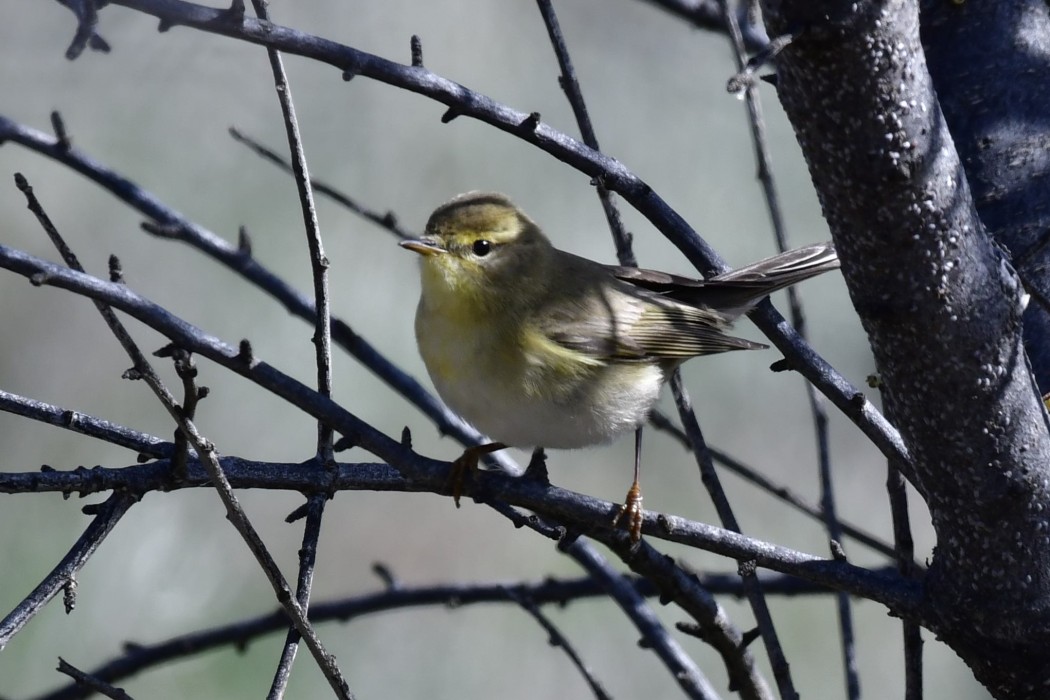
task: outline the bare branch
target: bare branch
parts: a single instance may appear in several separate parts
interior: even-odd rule
[[[707,490],[723,525],[729,532],[742,533],[737,520],[720,482],[690,400],[682,382],[680,372],[676,370],[671,376],[671,387],[679,413],[689,439],[695,460],[699,468],[702,482]],[[765,597],[758,580],[756,567],[749,562],[740,562],[739,570],[746,594],[769,658],[781,697],[795,700],[799,697],[790,674],[789,666],[773,622]]]
[[[68,587],[75,587],[75,577],[119,520],[138,499],[137,495],[122,491],[115,491],[105,502],[96,507],[96,516],[67,554],[33,591],[0,622],[0,650],[53,598]],[[67,599],[67,613],[72,609],[71,601]]]
[[[292,597],[292,592],[272,557],[241,507],[216,458],[214,447],[198,433],[195,426],[157,375],[148,361],[109,305],[96,298],[94,303],[111,331],[133,362],[134,367],[125,374],[129,377],[144,380],[200,456],[226,509],[228,518],[241,535],[261,566],[277,596],[296,628],[305,639],[318,664],[337,697],[352,700],[352,695],[336,664],[333,656],[327,653],[306,617],[305,612]],[[69,267],[75,272],[83,274],[83,270],[75,255],[52,224],[23,176],[16,174],[16,182],[27,199],[29,206]]]
[[[292,168],[300,200],[311,263],[314,292],[314,341],[318,393],[325,398],[332,397],[331,342],[331,311],[328,280],[329,262],[324,252],[307,164],[290,88],[280,53],[273,49],[267,49],[277,95],[280,104],[292,159]],[[296,598],[305,618],[309,609],[318,540],[327,494],[314,494],[309,498],[297,579]],[[294,622],[289,630],[268,696],[269,700],[278,700],[283,697],[287,687],[301,634]],[[332,428],[322,420],[317,422],[317,439],[316,458],[328,471],[335,467]],[[265,21],[270,19],[264,0],[252,0],[256,14]],[[340,677],[342,688],[335,688],[338,694],[351,695]],[[328,677],[332,679],[324,665],[327,659],[317,659]]]
[[[126,693],[122,689],[116,688],[92,675],[79,670],[60,657],[57,670],[73,678],[78,686],[88,689],[93,692],[97,692],[115,700],[132,700],[131,696]]]
[[[604,586],[608,595],[617,600],[654,651],[671,671],[678,685],[688,697],[701,700],[715,699],[719,696],[708,679],[678,643],[667,631],[650,607],[641,603],[641,599],[630,585],[627,578],[612,571],[602,557],[591,547],[584,548],[578,540],[563,546],[563,549],[599,582]],[[757,694],[744,696],[750,700],[757,700],[766,696]],[[741,653],[737,649],[731,657],[738,660],[747,652]],[[744,689],[755,688],[750,683]],[[703,620],[709,619],[705,613]],[[641,546],[649,547],[643,542]]]
[[[548,633],[549,645],[563,649],[570,660],[584,678],[597,700],[612,700],[601,683],[583,661],[573,645],[532,600],[517,594],[508,588],[507,595],[532,617]]]
[[[596,134],[590,119],[579,83],[563,36],[551,0],[538,0],[538,5],[545,24],[562,73],[559,82],[569,101],[585,144],[596,152],[600,150]],[[624,228],[620,214],[610,193],[600,178],[596,178],[594,183],[612,234],[618,259],[621,265],[637,267],[637,262],[631,246],[631,236]]]
[[[123,426],[73,410],[66,409],[5,391],[0,388],[0,410],[49,424],[102,440],[137,452],[143,455],[160,458],[172,456],[173,444],[158,437],[139,432]]]
[[[743,91],[757,164],[757,171],[770,217],[777,247],[782,253],[790,248],[778,193],[775,185],[760,98],[754,84],[748,84]],[[803,384],[814,423],[821,490],[821,514],[830,542],[842,543],[843,530],[838,517],[833,486],[827,413],[824,401],[810,382]],[[860,700],[860,683],[857,665],[852,613],[849,595],[838,595],[837,603],[847,697],[851,700]],[[750,66],[746,60],[744,41],[737,18],[728,0],[719,0],[739,72]],[[797,290],[789,286],[787,293],[791,323],[805,339],[805,319]],[[768,47],[773,55],[786,47],[779,38]]]

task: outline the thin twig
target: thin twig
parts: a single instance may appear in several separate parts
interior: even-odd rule
[[[728,32],[724,19],[719,0],[645,0],[650,4],[660,8],[700,29],[722,32]],[[749,20],[746,24],[746,46],[748,51],[760,51],[766,46],[768,40],[762,27]],[[742,12],[742,16],[746,19],[747,15]]]
[[[896,560],[898,569],[902,576],[913,579],[920,579],[923,573],[916,564],[914,558],[914,544],[909,518],[907,489],[904,477],[898,466],[892,461],[888,461],[886,485],[890,508],[894,538],[897,554]],[[913,621],[905,619],[902,623],[903,647],[905,678],[905,700],[923,700],[923,642],[919,626]],[[884,393],[883,402],[887,415],[892,418],[894,414],[892,399]]]
[[[600,148],[567,47],[551,0],[536,0],[548,33],[549,38],[557,58],[561,72],[559,83],[566,95],[574,114],[584,143],[596,152],[600,152]],[[595,178],[594,183],[613,237],[617,256],[621,265],[633,267],[637,267],[637,261],[633,253],[631,237],[624,228],[621,216],[610,192],[600,178]]]
[[[581,540],[577,540],[562,549],[604,587],[607,594],[618,602],[653,650],[672,671],[673,677],[688,697],[706,700],[718,698],[717,692],[703,673],[687,653],[667,631],[653,611],[636,592],[625,576],[614,571],[593,547],[587,546]]]
[[[593,693],[598,700],[612,700],[598,679],[591,670],[583,661],[579,654],[569,640],[553,623],[532,600],[516,593],[511,589],[507,589],[507,596],[513,600],[535,620],[546,631],[550,645],[562,649],[583,677]]]
[[[765,134],[765,127],[759,96],[753,85],[744,87],[744,95],[758,169],[758,178],[762,187],[778,249],[783,253],[788,247],[786,228],[771,168],[771,158]],[[821,489],[821,507],[824,523],[830,542],[841,549],[843,531],[838,519],[833,484],[830,454],[827,411],[823,400],[812,383],[806,381],[804,386],[814,423]],[[848,595],[838,595],[837,604],[847,696],[851,700],[860,700],[860,684],[850,599]],[[720,0],[725,21],[738,71],[743,71],[747,63],[744,42],[736,17],[728,0]],[[801,337],[805,338],[805,320],[797,290],[789,287],[787,291],[791,321]]]
[[[93,692],[97,692],[115,700],[133,700],[131,696],[121,689],[113,686],[90,674],[83,672],[70,664],[60,657],[57,669],[60,672],[73,678],[76,684]]]
[[[700,427],[681,378],[680,372],[676,370],[671,375],[671,387],[679,414],[690,442],[695,459],[700,470],[702,482],[710,495],[720,520],[725,528],[736,533],[741,533],[741,529],[715,470]],[[778,637],[766,599],[757,576],[755,564],[741,560],[739,570],[749,603],[768,655],[781,697],[795,700],[799,697],[791,678],[789,665]]]
[[[158,437],[139,432],[103,419],[8,392],[0,389],[0,410],[89,436],[129,449],[150,457],[163,458],[172,456],[173,444]]]
[[[708,445],[708,450],[714,460],[731,472],[799,511],[823,523],[823,514],[820,508],[809,503],[786,487],[773,481],[755,469],[714,446]],[[862,529],[845,521],[840,521],[843,533],[877,552],[895,560],[897,555],[894,546],[883,541]],[[675,439],[687,450],[691,449],[687,434],[660,411],[654,411],[650,416],[650,424],[658,430],[664,431]]]
[[[389,211],[382,213],[364,206],[335,187],[311,176],[310,183],[314,191],[327,197],[359,216],[392,233],[400,239],[415,238],[417,234],[400,225],[394,212]],[[235,127],[230,127],[229,132],[234,140],[246,146],[261,157],[289,173],[293,173],[291,164],[280,154],[245,134]]]
[[[353,697],[332,656],[327,652],[306,618],[305,613],[293,597],[290,587],[241,507],[216,458],[214,447],[197,430],[195,425],[190,421],[117,317],[111,306],[95,299],[96,306],[111,330],[133,362],[133,368],[126,374],[130,378],[143,379],[188,439],[206,466],[230,520],[255,556],[271,584],[278,599],[307,643],[317,662],[337,697],[348,699]],[[16,174],[16,182],[26,198],[29,206],[69,267],[83,275],[83,270],[74,254],[53,225],[34,195],[32,189],[20,174]]]
[[[327,399],[332,397],[331,346],[331,310],[328,282],[329,262],[324,252],[308,168],[289,83],[280,53],[276,49],[266,48],[286,131],[293,173],[301,205],[311,264],[314,293],[314,342],[318,393]],[[308,613],[322,517],[327,495],[315,494],[309,498],[297,579],[296,599],[304,615]],[[289,630],[268,696],[268,700],[278,700],[284,697],[301,636],[293,624]],[[330,472],[335,464],[332,428],[320,419],[317,424],[316,459]],[[264,0],[251,0],[257,16],[266,21],[271,20]]]
[[[314,493],[308,500],[302,544],[299,553],[300,562],[297,580],[296,598],[303,610],[309,610],[310,617],[314,622],[318,621],[315,612],[310,606],[310,599],[315,568],[321,521],[326,503],[329,497],[328,493]],[[283,697],[291,676],[291,672],[301,636],[295,628],[291,627],[287,633],[281,657],[267,698],[273,700]],[[329,471],[336,465],[331,464]]]
[[[525,516],[504,502],[490,500],[486,503],[518,527],[526,527],[543,536],[558,542],[559,550],[576,560],[620,607],[641,634],[639,645],[656,650],[657,656],[668,668],[685,691],[691,695],[704,692],[709,683],[702,673],[693,674],[694,662],[681,648],[643,600],[644,591],[632,592],[627,584],[631,580],[612,568],[589,541],[566,529],[534,515]],[[750,654],[742,643],[743,636],[710,594],[699,586],[693,586],[677,603],[690,614],[699,615],[698,622],[711,632],[710,644],[722,655],[731,676],[741,679],[741,695],[747,700],[762,700],[767,697],[760,691],[766,685],[755,668]],[[661,599],[675,599],[675,594],[661,587]],[[622,530],[605,536],[613,539],[623,535]],[[665,562],[677,570],[677,565]]]
[[[535,604],[564,606],[575,601],[606,596],[606,589],[591,576],[569,579],[548,578],[534,583],[516,582],[477,584],[449,584],[429,586],[398,586],[367,594],[312,604],[310,611],[311,620],[316,624],[335,621],[346,623],[375,614],[421,607],[446,606],[457,610],[466,606],[507,603],[507,592],[529,599]],[[244,648],[259,638],[287,628],[287,617],[283,610],[278,609],[266,614],[244,619],[233,623],[199,630],[151,644],[137,642],[126,644],[122,654],[103,663],[91,671],[91,675],[110,683],[136,675],[152,667],[229,646]],[[829,590],[788,576],[774,575],[763,579],[767,591],[791,595],[824,594]],[[740,583],[737,574],[709,574],[700,576],[701,584],[714,594],[740,595]],[[35,700],[72,700],[86,696],[86,692],[70,684],[41,696]],[[641,597],[654,597],[659,593],[651,583],[636,577],[628,577],[627,582]]]
[[[75,592],[75,580],[78,573],[119,520],[138,499],[138,495],[123,491],[115,491],[100,505],[95,507],[97,514],[69,551],[55,567],[0,623],[0,650],[52,599],[61,591]],[[67,602],[67,614],[71,609],[71,603],[76,599],[71,597]]]
[[[538,605],[553,604],[563,606],[573,601],[606,595],[606,589],[592,577],[565,580],[549,579],[536,583],[475,584],[388,588],[377,593],[315,604],[310,610],[313,622],[336,621],[348,622],[372,614],[421,606],[454,605],[455,609],[470,605],[506,602],[508,590],[513,596],[524,597]],[[231,645],[243,648],[259,637],[278,631],[287,625],[284,611],[278,610],[269,614],[218,627],[200,630],[153,644],[128,644],[123,655],[106,662],[92,671],[91,676],[111,682],[135,675],[150,667]],[[701,576],[701,583],[713,593],[739,594],[739,579],[734,573]],[[793,577],[775,576],[766,581],[767,590],[791,593],[821,593],[827,590],[803,584]],[[36,700],[70,700],[87,696],[81,688],[71,685],[53,691]],[[655,588],[644,579],[632,578],[627,581],[641,596],[650,597],[657,595]]]
[[[332,397],[331,354],[331,313],[327,274],[329,262],[324,252],[307,164],[290,88],[280,52],[267,46],[267,52],[273,74],[275,88],[281,108],[290,152],[292,169],[299,196],[310,257],[314,290],[315,332],[313,339],[316,351],[317,389],[322,396]],[[317,457],[325,465],[333,460],[332,429],[319,421],[318,428]],[[271,21],[264,0],[251,0],[259,19]]]
[[[623,531],[603,531],[592,535],[615,552],[635,573],[652,582],[660,592],[662,600],[674,602],[693,619],[704,632],[704,641],[721,654],[729,676],[730,687],[739,693],[744,700],[767,700],[774,696],[761,674],[747,645],[747,638],[730,622],[727,614],[708,590],[704,589],[699,580],[672,559],[654,548],[644,540],[634,545]]]
[[[77,27],[74,37],[65,53],[65,57],[69,60],[76,60],[87,46],[103,53],[109,52],[110,48],[107,42],[95,31],[98,23],[97,6],[95,0],[58,0],[72,11],[77,19]]]

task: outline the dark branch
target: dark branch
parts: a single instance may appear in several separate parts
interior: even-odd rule
[[[91,523],[66,555],[35,589],[12,610],[0,623],[0,650],[53,598],[60,592],[75,584],[75,577],[119,520],[138,499],[137,495],[117,490],[99,507]],[[67,600],[67,613],[72,607]]]

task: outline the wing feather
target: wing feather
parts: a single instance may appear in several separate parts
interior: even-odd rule
[[[571,304],[559,303],[537,315],[542,333],[552,341],[562,346],[604,361],[680,361],[696,356],[742,349],[759,349],[767,346],[725,334],[732,318],[711,309],[691,306],[616,279],[605,278],[605,284],[578,290]]]

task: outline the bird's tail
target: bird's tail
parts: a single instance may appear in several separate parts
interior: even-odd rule
[[[768,295],[802,281],[839,267],[839,259],[832,243],[826,242],[790,250],[705,280],[701,289],[704,303],[726,311],[731,315],[743,314]]]

